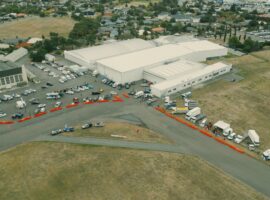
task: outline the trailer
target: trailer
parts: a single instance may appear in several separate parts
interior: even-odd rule
[[[260,144],[260,140],[259,136],[255,130],[248,130],[248,136],[252,142],[255,146],[259,146]]]
[[[186,113],[185,119],[190,120],[191,120],[191,118],[196,116],[200,114],[201,114],[201,108],[200,107],[196,107]]]
[[[221,132],[225,137],[226,135],[226,137],[232,133],[233,133],[233,129],[229,126],[231,125],[225,122],[220,120],[220,121],[217,122],[213,125],[215,133],[216,132]]]
[[[202,120],[207,116],[204,114],[199,114],[199,115],[192,117],[191,120],[192,123],[196,123],[200,121],[201,120]]]

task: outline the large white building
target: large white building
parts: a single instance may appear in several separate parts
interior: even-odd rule
[[[151,48],[155,46],[154,43],[140,39],[132,39],[130,40],[120,41],[116,41],[109,43],[97,46],[89,47],[81,49],[69,51],[64,51],[64,55],[66,59],[71,61],[82,66],[87,67],[90,69],[94,69],[96,61],[102,59],[106,58],[136,51],[144,49]]]
[[[137,81],[143,78],[144,71],[153,67],[174,62],[183,59],[185,59],[196,62],[201,62],[206,60],[207,58],[216,57],[227,55],[227,49],[219,45],[207,41],[201,40],[197,40],[199,41],[185,42],[174,44],[169,44],[161,46],[146,49],[134,52],[102,59],[96,62],[96,66],[100,74],[101,74],[113,80],[118,83],[122,84],[133,81]]]
[[[151,87],[153,94],[159,97],[182,90],[230,71],[231,65],[222,63],[218,63],[210,66],[200,63],[209,58],[218,57],[227,55],[227,48],[217,44],[204,40],[199,40],[195,38],[173,36],[169,37],[167,36],[158,40],[150,41],[145,41],[140,39],[136,39],[112,43],[94,47],[65,52],[65,58],[78,64],[96,70],[102,75],[114,81],[119,84],[123,84],[138,80],[145,79],[153,83]]]

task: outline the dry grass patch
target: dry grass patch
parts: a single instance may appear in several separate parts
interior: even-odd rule
[[[133,124],[116,122],[108,122],[110,123],[106,123],[104,127],[95,127],[88,129],[82,129],[78,126],[75,132],[68,133],[64,133],[64,135],[68,136],[91,137],[112,138],[117,138],[115,137],[110,136],[113,135],[123,136],[123,138],[118,138],[119,139],[123,139],[133,141],[153,142],[160,143],[171,143],[171,141],[160,134],[153,131],[147,128],[139,126]]]
[[[76,200],[127,199],[144,199],[193,200],[197,199],[204,200],[214,200],[218,199],[227,200],[234,200],[239,199],[252,200],[267,199],[261,195],[255,192],[254,190],[225,174],[219,170],[198,158],[184,155],[155,152],[130,150],[124,149],[100,147],[86,146],[62,143],[54,143],[37,142],[19,146],[14,149],[0,154],[0,199],[11,200],[15,199],[56,200]]]
[[[72,29],[74,25],[75,22],[69,17],[47,17],[43,18],[37,17],[27,17],[27,18],[16,20],[18,21],[14,20],[13,21],[0,24],[0,39],[7,38],[15,38],[16,36],[24,38],[33,37],[41,37],[43,34],[45,37],[49,36],[50,31],[51,32],[56,32],[63,36],[67,36]]]
[[[239,74],[245,77],[245,79],[236,83],[231,83],[221,80],[205,86],[205,87],[194,90],[193,94],[193,98],[198,100],[203,110],[208,116],[209,119],[214,122],[221,119],[231,123],[236,132],[240,134],[249,129],[256,129],[259,135],[260,135],[262,144],[261,146],[262,150],[270,147],[270,122],[269,124],[270,116],[270,107],[268,106],[270,97],[270,62],[260,59],[259,56],[247,55],[242,57],[225,59],[226,62],[233,63],[235,68],[239,69]],[[267,52],[259,52],[255,54],[262,56],[267,54]]]

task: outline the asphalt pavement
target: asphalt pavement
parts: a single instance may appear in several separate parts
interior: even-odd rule
[[[216,141],[201,134],[197,131],[191,129],[176,121],[169,118],[150,107],[132,98],[127,99],[123,102],[96,103],[89,105],[81,105],[53,113],[49,113],[41,117],[32,119],[26,122],[0,126],[0,150],[6,150],[15,146],[26,142],[39,140],[77,143],[82,144],[90,144],[106,146],[119,147],[160,151],[191,154],[200,157],[262,193],[270,197],[270,179],[269,166],[247,156],[239,153],[231,149],[216,142]],[[175,144],[168,145],[152,143],[133,142],[111,139],[83,138],[65,137],[61,136],[53,137],[48,135],[52,129],[59,128],[63,128],[65,124],[72,126],[78,125],[90,120],[101,119],[116,119],[131,115],[147,127],[167,137],[172,140]],[[40,86],[47,81],[53,82],[54,86],[47,90],[55,90],[65,87],[73,87],[82,83],[87,82],[95,84],[95,88],[104,87],[106,92],[112,90],[106,86],[102,85],[99,80],[97,83],[90,74],[68,82],[69,83],[61,84],[56,80],[51,78],[46,79],[46,76],[42,78],[42,83],[29,86],[39,89],[39,92],[31,96],[33,97],[43,99],[48,105],[53,106],[53,102],[44,99],[46,91],[40,91]],[[0,105],[0,110],[2,109],[10,114],[16,111],[14,100]],[[72,101],[72,96],[67,95],[61,100],[66,104]],[[89,95],[90,91],[86,91],[81,94],[75,94],[81,97]],[[34,105],[26,113],[33,111]],[[18,89],[14,92],[20,92],[24,89]]]

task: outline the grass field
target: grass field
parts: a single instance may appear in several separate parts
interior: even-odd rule
[[[204,200],[215,200],[219,199],[226,200],[236,200],[240,199],[251,200],[267,199],[261,195],[255,192],[254,190],[232,178],[205,162],[195,157],[165,153],[122,149],[60,143],[48,143],[37,142],[19,146],[6,152],[0,153],[0,199],[7,200],[23,199],[46,200],[77,200],[126,199],[144,199],[193,200],[197,199]]]
[[[114,138],[110,135],[114,135],[123,136],[127,138],[119,138],[122,139],[134,141],[154,142],[161,143],[171,143],[171,141],[160,134],[153,131],[149,129],[139,126],[131,124],[125,123],[116,122],[110,123],[106,123],[104,127],[97,127],[99,128],[94,127],[89,129],[81,129],[81,127],[76,127],[76,131],[74,132],[68,133],[64,133],[64,135],[69,136],[89,137],[90,136],[94,137],[109,138]]]
[[[270,93],[270,51],[268,50],[254,53],[240,57],[236,57],[226,58],[225,61],[233,64],[233,67],[239,70],[239,75],[243,76],[244,80],[234,83],[220,80],[193,91],[193,98],[198,101],[204,112],[211,121],[215,122],[218,120],[224,120],[230,123],[236,132],[236,133],[241,134],[249,129],[255,129],[261,138],[261,149],[264,150],[270,147],[270,109],[269,105]],[[210,62],[216,62],[216,60]]]
[[[14,38],[17,36],[23,38],[34,37],[49,36],[50,31],[51,32],[56,32],[63,36],[67,36],[72,29],[75,23],[71,18],[67,17],[48,17],[42,18],[38,17],[34,16],[36,17],[28,17],[23,19],[15,20],[1,24],[0,25],[0,39],[7,38]]]

